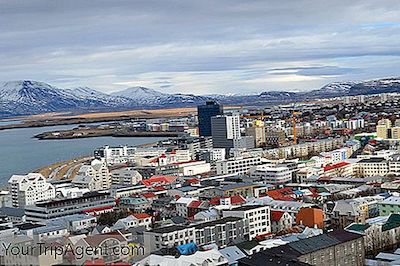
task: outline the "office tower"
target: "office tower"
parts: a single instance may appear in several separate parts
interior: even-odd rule
[[[234,142],[239,139],[241,139],[240,130],[240,117],[236,113],[231,115],[224,115],[216,116],[211,118],[211,124],[213,144],[213,148],[224,148],[229,149],[234,147]]]
[[[202,105],[198,106],[198,115],[199,135],[202,136],[210,136],[212,135],[211,128],[211,118],[215,116],[222,115],[223,115],[223,106],[214,101],[207,101],[205,105]]]

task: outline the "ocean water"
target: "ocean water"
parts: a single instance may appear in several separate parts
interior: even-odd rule
[[[25,174],[33,170],[53,163],[70,159],[81,156],[92,155],[94,149],[107,145],[113,146],[124,145],[137,145],[154,142],[163,138],[145,137],[120,137],[116,138],[112,137],[106,137],[88,138],[64,140],[38,140],[32,136],[43,132],[64,129],[70,129],[76,127],[76,125],[67,125],[65,126],[57,126],[37,128],[28,128],[4,130],[0,130],[0,186],[5,185],[12,174]]]

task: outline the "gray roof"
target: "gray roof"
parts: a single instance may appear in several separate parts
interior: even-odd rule
[[[26,214],[25,213],[24,209],[20,208],[7,207],[4,207],[0,208],[0,214],[3,214],[7,216],[16,217],[22,217]]]

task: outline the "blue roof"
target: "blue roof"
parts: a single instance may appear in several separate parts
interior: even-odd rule
[[[195,243],[192,242],[182,245],[176,247],[178,251],[181,255],[187,255],[194,254],[198,249],[197,245]]]

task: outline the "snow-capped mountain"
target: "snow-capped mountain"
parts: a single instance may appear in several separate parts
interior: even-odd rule
[[[89,89],[81,90],[83,89],[71,90],[61,89],[42,82],[25,80],[23,81],[13,81],[4,83],[0,85],[0,115],[24,115],[67,110],[89,110],[106,109],[112,107],[122,107],[129,104],[128,100],[115,99],[115,97],[100,93],[101,92],[93,91],[89,94]]]
[[[213,98],[205,96],[199,96],[191,94],[169,94],[160,92],[153,89],[142,87],[133,87],[120,91],[114,92],[110,95],[121,97],[128,98],[134,102],[138,106],[143,106],[141,107],[150,106],[164,106],[177,105],[179,106],[200,103]]]
[[[66,89],[60,88],[41,82],[27,80],[6,82],[0,85],[0,117],[20,115],[27,115],[47,112],[70,111],[84,112],[102,110],[117,110],[147,108],[176,107],[194,106],[204,103],[205,101],[214,99],[224,104],[260,104],[288,102],[298,100],[345,96],[349,95],[372,94],[394,92],[400,92],[400,78],[386,78],[375,80],[356,82],[336,82],[328,84],[318,90],[306,92],[296,92],[274,91],[263,92],[253,95],[241,95],[237,94],[223,95],[212,95],[202,96],[190,94],[168,94],[151,89],[142,87],[135,87],[112,93],[111,95],[86,87],[81,87],[70,89]]]

